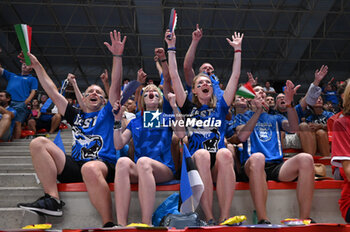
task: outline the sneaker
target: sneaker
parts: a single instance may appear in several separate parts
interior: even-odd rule
[[[216,223],[215,219],[211,219],[207,221],[207,225],[210,226],[216,226],[217,225],[217,221]]]
[[[310,217],[306,219],[310,220],[310,223],[313,224],[318,223]]]
[[[258,224],[271,224],[271,222],[265,219],[263,219],[259,221]]]
[[[17,206],[21,208],[34,211],[48,215],[53,216],[63,216],[62,207],[66,204],[62,201],[61,200],[59,204],[56,199],[45,193],[45,195],[34,202],[32,203],[19,203]]]
[[[108,222],[104,224],[103,227],[104,228],[112,228],[116,226],[113,222]]]

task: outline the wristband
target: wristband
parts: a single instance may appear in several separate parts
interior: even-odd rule
[[[293,108],[294,107],[294,103],[292,101],[290,104],[286,104],[286,108]]]
[[[172,53],[176,53],[176,51],[174,50],[168,50],[167,53],[174,52]]]
[[[168,47],[168,52],[169,50],[176,51],[176,47],[170,47],[169,49]]]
[[[124,55],[114,55],[113,53],[113,57],[120,57],[120,58]]]
[[[243,51],[239,50],[235,50],[235,53],[240,52],[241,53]]]
[[[115,129],[113,130],[117,130],[121,129],[122,125],[121,121],[115,121],[114,124],[113,128]]]
[[[163,62],[166,62],[168,60],[166,58],[162,60],[159,61]]]

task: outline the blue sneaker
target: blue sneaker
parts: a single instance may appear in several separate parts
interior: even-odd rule
[[[29,210],[52,216],[63,216],[62,207],[66,204],[62,201],[58,202],[58,200],[45,193],[45,195],[34,202],[32,203],[21,203],[17,204],[18,207]]]

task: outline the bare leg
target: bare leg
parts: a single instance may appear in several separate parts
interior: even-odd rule
[[[260,153],[254,153],[250,157],[245,164],[245,171],[249,179],[249,183],[251,195],[257,212],[258,219],[259,221],[264,219],[268,220],[266,211],[267,193],[267,186],[265,168],[265,158],[264,154]]]
[[[349,160],[345,160],[343,161],[342,162],[342,163],[344,171],[345,174],[347,179],[348,179],[349,182],[350,178],[350,162]]]
[[[34,119],[30,119],[29,121],[28,119],[28,129],[34,131],[36,134],[36,121]]]
[[[323,156],[330,156],[330,147],[328,139],[328,135],[327,131],[323,130],[324,129],[320,129],[316,131],[317,146],[319,151],[322,157]]]
[[[14,132],[13,130],[13,135],[14,139],[20,139],[22,129],[21,126],[21,122],[17,121],[15,123]]]
[[[129,209],[131,194],[131,190],[130,183],[136,183],[138,177],[136,168],[136,164],[130,159],[127,157],[121,157],[118,161],[116,165],[115,182],[114,180],[115,186],[115,192],[114,190],[115,197],[115,201],[116,209],[118,224],[123,226],[127,225],[127,221]]]
[[[82,166],[81,171],[85,185],[86,185],[90,200],[92,204],[100,214],[103,224],[104,224],[113,220],[112,213],[111,205],[112,205],[110,189],[105,179],[108,173],[108,168],[103,162],[99,161],[91,161],[86,163]]]
[[[60,114],[56,114],[52,117],[51,122],[51,127],[49,132],[50,134],[54,133],[59,126],[61,121],[61,116]]]
[[[234,167],[234,164],[231,151],[227,149],[223,148],[218,151],[216,155],[216,162],[213,171],[213,178],[217,183],[216,187],[220,209],[220,216],[219,220],[220,222],[230,217],[230,210],[235,190],[236,178],[233,167]]]
[[[315,133],[312,132],[309,127],[307,123],[304,122],[299,124],[299,132],[297,132],[297,134],[299,137],[301,144],[301,145],[303,152],[308,153],[312,155],[315,155],[316,151],[316,140]]]
[[[214,218],[212,211],[213,197],[213,182],[210,167],[210,153],[206,150],[202,149],[198,149],[193,155],[195,163],[199,173],[204,185],[204,191],[201,198],[200,203],[206,217],[207,221]]]
[[[166,182],[173,179],[173,174],[170,168],[163,164],[157,161],[147,157],[143,157],[138,160],[136,166],[137,168],[139,184],[139,198],[142,214],[142,223],[150,225],[152,224],[152,215],[154,207],[156,191],[156,183]]]
[[[0,120],[0,138],[4,135],[6,131],[10,128],[11,124],[11,117],[7,114],[3,114],[1,119]]]
[[[31,141],[30,146],[30,151],[32,158],[33,165],[40,181],[41,182],[45,192],[55,198],[59,199],[56,180],[57,180],[57,175],[62,172],[65,164],[66,159],[65,155],[61,149],[56,146],[53,142],[48,139],[44,137],[39,137]]]
[[[310,214],[312,202],[314,187],[314,165],[313,158],[310,154],[304,153],[299,153],[299,154],[287,160],[282,166],[280,170],[279,176],[279,180],[284,181],[293,181],[298,176],[297,192],[297,196],[299,205],[300,218],[303,219],[310,217]]]

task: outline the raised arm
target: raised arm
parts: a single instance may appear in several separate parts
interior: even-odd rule
[[[110,33],[111,44],[104,42],[104,43],[111,53],[112,53],[113,57],[113,61],[111,77],[111,85],[109,91],[109,100],[112,104],[117,101],[115,100],[120,100],[121,95],[121,91],[122,73],[123,73],[122,66],[122,57],[127,36],[124,36],[122,41],[120,32],[117,32],[115,29],[114,31]]]
[[[161,63],[161,67],[163,75],[164,80],[163,87],[163,91],[164,95],[168,101],[168,93],[171,92],[171,80],[170,78],[168,65],[164,49],[162,48],[156,48],[155,51],[156,56],[158,57]]]
[[[74,92],[78,103],[80,108],[81,108],[83,112],[87,112],[86,106],[83,100],[83,96],[77,84],[76,80],[76,76],[74,74],[68,73],[67,78],[69,82],[73,87]]]
[[[175,92],[177,105],[180,107],[182,107],[186,99],[186,94],[183,87],[178,71],[176,59],[176,51],[172,50],[168,50],[169,70],[170,78],[171,76],[172,85],[174,92]],[[170,41],[168,37],[167,36],[171,34],[169,30],[165,33],[165,40],[168,44],[168,48],[173,47],[175,47],[176,43],[176,37],[174,31],[171,39]]]
[[[260,116],[263,111],[262,105],[263,101],[261,98],[256,97],[253,101],[252,99],[252,104],[255,106],[256,110],[252,117],[249,119],[247,123],[243,125],[237,126],[236,131],[238,138],[241,142],[245,142],[249,137],[253,131],[256,124]]]
[[[137,81],[142,84],[137,88],[137,90],[135,92],[135,102],[137,103],[138,109],[139,110],[140,110],[141,104],[141,92],[144,86],[145,81],[146,83],[147,74],[142,70],[144,69],[140,68],[137,73]]]
[[[121,149],[130,141],[131,137],[131,131],[127,129],[123,130],[125,131],[123,133],[122,122],[122,116],[124,112],[125,108],[126,107],[122,107],[119,111],[120,106],[121,108],[120,102],[118,99],[114,104],[113,108],[114,117],[115,121],[114,132],[114,137],[113,137],[115,149],[119,150]],[[114,112],[116,112],[119,110],[118,114],[115,114]]]
[[[60,94],[56,86],[48,75],[43,67],[34,55],[30,53],[28,53],[28,55],[31,61],[32,66],[35,71],[39,81],[41,85],[45,91],[52,100],[55,105],[57,106],[58,112],[59,114],[64,115],[68,102],[64,96]]]
[[[169,104],[170,104],[173,110],[173,112],[175,116],[175,120],[178,122],[175,127],[173,126],[172,128],[178,138],[180,138],[180,139],[186,136],[186,131],[184,125],[180,125],[179,122],[184,120],[181,113],[178,108],[176,104],[176,98],[175,94],[171,93],[168,93]]]
[[[202,29],[200,29],[198,24],[196,25],[196,29],[192,34],[192,40],[189,48],[185,56],[184,63],[184,72],[186,84],[189,86],[192,86],[192,82],[194,77],[195,77],[195,73],[193,69],[193,65],[197,48],[198,45],[200,40],[201,40],[203,33]]]
[[[319,85],[326,75],[327,75],[328,71],[328,66],[326,65],[322,65],[321,68],[316,70],[314,76],[314,80],[311,84],[307,92],[305,97],[300,101],[300,104],[303,110],[305,110],[307,106],[307,98],[310,96],[308,95],[313,95],[317,94],[318,91],[321,94],[322,91],[320,86],[319,88]]]
[[[108,71],[106,68],[103,73],[100,76],[100,78],[102,82],[107,96],[109,96],[110,87],[108,79]]]
[[[299,128],[299,122],[297,113],[294,107],[291,105],[293,101],[294,96],[296,92],[300,87],[300,85],[296,86],[289,80],[287,80],[286,85],[285,92],[284,90],[285,96],[285,103],[287,107],[287,111],[288,121],[286,120],[282,122],[282,126],[283,130],[293,133],[297,132]]]
[[[230,45],[234,48],[234,59],[232,67],[232,73],[223,95],[227,105],[229,106],[231,105],[235,95],[240,75],[241,65],[241,50],[242,42],[244,34],[239,34],[241,33],[234,32],[234,35],[232,35],[232,42],[230,39],[226,38],[226,39]]]
[[[252,73],[251,72],[247,72],[248,79],[248,83],[249,81],[250,83],[253,87],[257,85],[258,83],[258,77],[255,77],[255,80]]]

